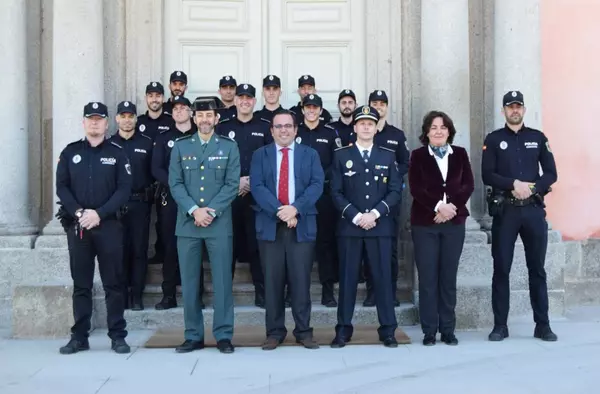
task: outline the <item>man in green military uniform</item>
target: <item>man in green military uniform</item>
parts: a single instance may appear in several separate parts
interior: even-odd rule
[[[231,204],[238,194],[240,178],[240,160],[238,146],[234,140],[214,134],[214,128],[219,119],[216,111],[220,106],[220,100],[215,97],[198,97],[194,103],[194,120],[199,129],[197,133],[181,137],[177,139],[171,153],[169,169],[169,187],[178,207],[176,230],[184,307],[185,337],[184,343],[175,349],[181,354],[204,348],[204,323],[199,293],[200,287],[200,273],[204,245],[206,245],[210,262],[214,292],[214,310],[213,333],[219,350],[223,353],[231,353],[235,350],[231,343],[234,315],[232,289],[232,223]]]

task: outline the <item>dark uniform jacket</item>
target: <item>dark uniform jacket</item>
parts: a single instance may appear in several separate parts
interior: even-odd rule
[[[270,121],[268,122],[272,122],[275,112],[279,111],[280,110],[284,108],[280,105],[278,108],[272,111],[263,106],[264,107],[260,110],[254,112],[254,116],[260,118]]]
[[[354,132],[354,128],[352,124],[347,125],[339,119],[328,124],[336,130],[341,140],[342,146],[348,146],[351,142],[353,145],[356,141],[356,136]]]
[[[161,133],[165,131],[169,131],[175,127],[175,123],[170,115],[164,112],[164,110],[158,118],[154,119],[148,116],[148,111],[144,114],[138,116],[137,125],[137,131],[141,132],[148,136],[153,140]]]
[[[164,186],[168,186],[168,178],[169,164],[172,148],[174,147],[176,139],[185,135],[197,133],[197,127],[192,121],[192,128],[184,134],[175,127],[168,131],[161,132],[156,139],[155,138],[152,159],[152,175],[158,182]]]
[[[122,138],[118,133],[109,138],[123,148],[131,164],[133,181],[132,184],[132,194],[144,193],[145,189],[149,187],[154,181],[151,172],[153,141],[148,135],[136,131],[131,138],[127,139]]]
[[[386,121],[384,128],[376,133],[374,140],[375,145],[388,148],[394,151],[396,156],[396,159],[401,177],[404,177],[408,171],[408,165],[410,157],[410,152],[408,146],[406,137],[404,132],[398,128],[389,124]],[[350,142],[356,142],[356,137],[354,134],[354,141]]]
[[[316,150],[319,155],[321,164],[325,173],[325,178],[328,183],[329,182],[334,150],[342,146],[341,140],[338,135],[336,130],[332,127],[321,120],[315,129],[309,129],[303,122],[299,125],[295,143],[306,145]]]

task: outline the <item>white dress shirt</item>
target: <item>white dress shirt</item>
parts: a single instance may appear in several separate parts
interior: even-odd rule
[[[287,152],[288,156],[288,167],[289,171],[288,176],[288,184],[289,204],[291,205],[295,200],[294,158],[295,143],[293,142],[289,147],[288,145],[289,151]],[[277,156],[276,171],[277,171],[276,182],[276,191],[277,197],[279,200],[279,182],[281,165],[283,157],[282,146],[275,144],[277,152],[276,151]]]
[[[445,182],[447,178],[448,166],[448,161],[449,155],[453,153],[452,147],[448,144],[448,149],[446,155],[442,158],[440,158],[435,154],[430,146],[428,146],[428,151],[435,159],[441,174],[444,181]],[[436,205],[433,212],[437,212],[440,205],[447,203],[447,197],[444,192],[443,198]]]
[[[358,140],[355,145],[359,151],[361,157],[363,157],[363,154],[366,149],[367,151],[367,155],[370,159],[372,149],[373,147],[373,143],[371,143],[369,147],[366,147],[360,146]],[[352,220],[352,221],[356,226],[357,224],[363,214],[359,212]],[[374,209],[370,211],[375,214],[377,220],[380,216],[380,213],[375,209]]]

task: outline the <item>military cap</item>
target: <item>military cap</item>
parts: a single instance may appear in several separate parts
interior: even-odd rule
[[[171,74],[170,78],[170,82],[180,81],[187,85],[187,75],[182,71],[175,71]]]
[[[263,87],[273,86],[277,87],[281,87],[281,83],[280,78],[275,75],[267,75],[263,80]]]
[[[300,87],[304,85],[307,85],[316,86],[315,79],[310,75],[302,75],[298,80],[298,87]]]
[[[510,91],[503,96],[503,106],[508,106],[514,103],[517,103],[521,105],[524,105],[524,99],[523,94],[519,91]]]
[[[237,86],[237,83],[234,77],[230,75],[228,75],[222,77],[219,82],[219,87],[230,86]]]
[[[319,107],[323,107],[323,103],[321,97],[316,94],[310,94],[305,96],[302,102],[302,106],[310,105],[314,105]]]
[[[388,101],[388,98],[386,92],[382,90],[374,90],[369,96],[369,103],[373,101],[382,101],[386,103],[387,105]]]
[[[117,109],[117,114],[128,113],[137,114],[137,110],[135,104],[129,101],[123,101],[118,104]]]
[[[250,84],[241,84],[236,87],[236,96],[246,95],[254,98],[255,97],[256,89]]]
[[[108,110],[106,105],[100,102],[91,102],[87,104],[84,107],[83,113],[84,117],[99,116],[106,118],[108,115]]]
[[[164,89],[163,85],[159,82],[150,82],[146,87],[146,94],[153,93],[157,93],[165,95],[164,94]]]
[[[351,90],[349,89],[345,89],[340,92],[338,98],[338,104],[340,100],[345,97],[350,97],[354,99],[354,101],[356,101],[356,97],[355,93]]]
[[[193,111],[202,111],[217,110],[225,107],[222,101],[218,97],[214,96],[199,96],[194,100],[193,107]]]
[[[365,119],[369,119],[375,121],[376,123],[379,121],[380,117],[378,111],[374,108],[370,106],[366,105],[365,105],[358,108],[354,111],[353,117],[353,121],[355,124],[358,120]]]
[[[173,106],[175,106],[177,104],[183,104],[189,107],[191,107],[191,103],[186,97],[182,96],[174,96],[172,102]]]

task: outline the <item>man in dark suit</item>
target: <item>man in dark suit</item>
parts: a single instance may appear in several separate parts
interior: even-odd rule
[[[375,108],[363,105],[354,112],[354,128],[357,138],[356,145],[336,149],[331,176],[331,190],[335,206],[340,213],[338,228],[340,259],[340,290],[336,335],[330,346],[336,348],[344,347],[351,339],[353,332],[352,319],[354,312],[358,280],[363,249],[365,247],[373,279],[376,304],[380,326],[378,332],[380,340],[387,347],[398,347],[395,335],[397,324],[392,294],[391,267],[392,242],[395,242],[395,222],[393,218],[394,208],[401,200],[402,180],[394,150],[373,145],[379,114]]]
[[[263,350],[273,350],[286,339],[287,331],[285,324],[284,289],[286,281],[286,270],[291,294],[292,311],[296,327],[293,332],[297,342],[310,349],[315,349],[319,347],[313,339],[313,331],[310,325],[311,303],[310,293],[311,275],[317,229],[316,222],[317,209],[316,204],[323,192],[324,174],[317,152],[310,147],[294,143],[298,128],[293,112],[282,110],[274,115],[271,127],[274,143],[259,148],[253,154],[250,171],[250,189],[256,204],[256,233],[259,244],[260,254],[265,280],[266,340],[262,346]]]

